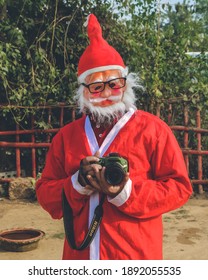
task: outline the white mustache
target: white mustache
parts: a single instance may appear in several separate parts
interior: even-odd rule
[[[99,97],[100,98],[92,98],[94,99],[90,98],[89,97],[89,101],[92,103],[97,103],[108,100],[113,101],[120,101],[122,97],[122,95],[118,95],[120,96],[111,96],[107,98],[103,98]]]

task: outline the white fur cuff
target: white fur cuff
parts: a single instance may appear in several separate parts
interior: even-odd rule
[[[110,198],[108,195],[108,201],[118,207],[125,203],[128,199],[131,193],[132,187],[132,181],[129,179],[123,189],[115,198]]]
[[[72,175],[71,179],[73,187],[77,192],[83,195],[90,195],[94,192],[92,191],[87,189],[81,185],[80,184],[78,181],[78,177],[79,171],[78,171],[73,175]]]

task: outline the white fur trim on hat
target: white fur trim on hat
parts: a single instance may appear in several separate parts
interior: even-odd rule
[[[102,66],[90,69],[82,73],[78,78],[78,82],[80,83],[84,82],[86,77],[91,74],[93,73],[105,71],[110,70],[121,70],[123,74],[124,72],[126,76],[128,72],[128,68],[127,67],[123,68],[122,66],[118,65],[108,65],[106,66]]]

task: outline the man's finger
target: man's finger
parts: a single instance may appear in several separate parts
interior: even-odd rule
[[[99,160],[100,159],[95,156],[89,156],[87,157],[82,159],[80,163],[80,165],[88,165],[92,162],[98,162]]]
[[[101,191],[101,189],[98,183],[97,184],[97,180],[92,177],[91,175],[87,175],[87,178],[90,183],[91,186],[95,189],[99,191]]]
[[[95,156],[99,158],[100,158],[100,151],[99,150],[97,151],[96,152],[94,155]]]
[[[100,171],[101,169],[102,171],[102,166],[98,164],[91,164],[91,166],[94,172],[99,173]]]

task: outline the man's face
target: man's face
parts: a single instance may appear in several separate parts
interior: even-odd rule
[[[104,71],[91,74],[87,76],[85,80],[85,84],[84,91],[84,96],[93,106],[106,107],[118,103],[122,100],[124,92],[126,88],[125,83],[125,79],[121,79],[123,78],[119,70],[106,70],[108,71]],[[103,85],[102,82],[104,82],[105,83]]]

